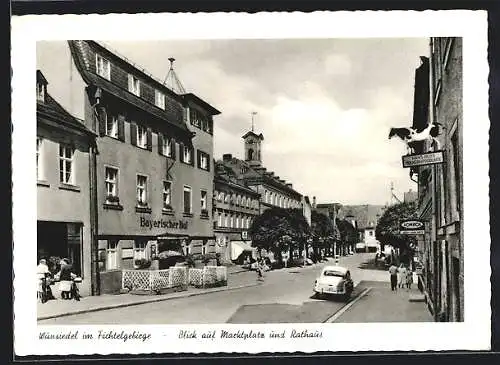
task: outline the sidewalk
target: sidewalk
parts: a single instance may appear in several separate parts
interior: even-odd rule
[[[339,317],[333,322],[340,323],[388,322],[434,322],[425,302],[417,301],[410,301],[410,297],[413,298],[420,296],[420,292],[416,285],[412,285],[412,289],[399,289],[396,291],[391,291],[389,282],[383,282],[361,281],[358,286],[362,291],[366,288],[371,288],[365,294]]]
[[[260,285],[256,280],[255,272],[241,271],[232,271],[230,274],[228,270],[228,285],[224,287],[201,289],[190,287],[185,291],[177,292],[161,295],[138,295],[128,294],[106,295],[83,297],[80,301],[55,299],[43,304],[38,301],[37,306],[37,320],[41,320],[103,310],[130,306],[153,302],[162,301],[199,295]]]

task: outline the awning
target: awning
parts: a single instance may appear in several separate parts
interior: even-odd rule
[[[231,256],[231,260],[236,260],[243,252],[247,251],[252,253],[252,257],[256,257],[256,248],[252,247],[251,246],[251,241],[231,241],[230,244]]]

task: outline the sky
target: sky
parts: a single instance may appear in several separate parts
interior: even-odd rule
[[[117,41],[102,42],[145,69],[157,78],[164,80],[169,68],[168,57],[175,57],[174,68],[186,91],[195,94],[222,112],[214,118],[214,156],[217,160],[226,152],[243,159],[243,136],[251,127],[251,113],[255,111],[255,131],[264,135],[262,158],[265,167],[290,183],[303,195],[316,196],[317,203],[338,202],[344,204],[384,204],[390,201],[390,183],[394,182],[394,192],[402,200],[404,191],[418,188],[410,179],[408,169],[402,169],[401,156],[406,153],[406,146],[397,139],[388,140],[389,128],[412,125],[414,74],[420,63],[419,56],[428,55],[428,38],[398,39],[387,38],[383,39],[366,39],[334,39],[196,40],[127,42]]]

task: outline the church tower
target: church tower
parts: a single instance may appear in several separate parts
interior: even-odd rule
[[[243,136],[244,142],[245,161],[249,163],[250,165],[255,166],[260,166],[262,162],[262,142],[264,138],[262,134],[257,134],[252,131],[249,131]]]
[[[252,112],[252,122],[251,131],[247,132],[242,138],[244,139],[245,159],[246,162],[253,166],[260,166],[262,162],[262,142],[264,139],[262,133],[258,134],[254,133],[254,116],[257,115],[257,112]]]

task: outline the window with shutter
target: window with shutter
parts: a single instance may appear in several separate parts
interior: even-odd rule
[[[118,139],[123,142],[125,141],[125,121],[123,116],[121,114],[118,118]]]
[[[130,128],[131,128],[130,132],[131,138],[131,144],[135,146],[137,145],[137,124],[133,123],[131,123]]]
[[[152,151],[152,131],[149,127],[147,130],[147,136],[146,146],[147,150]]]

